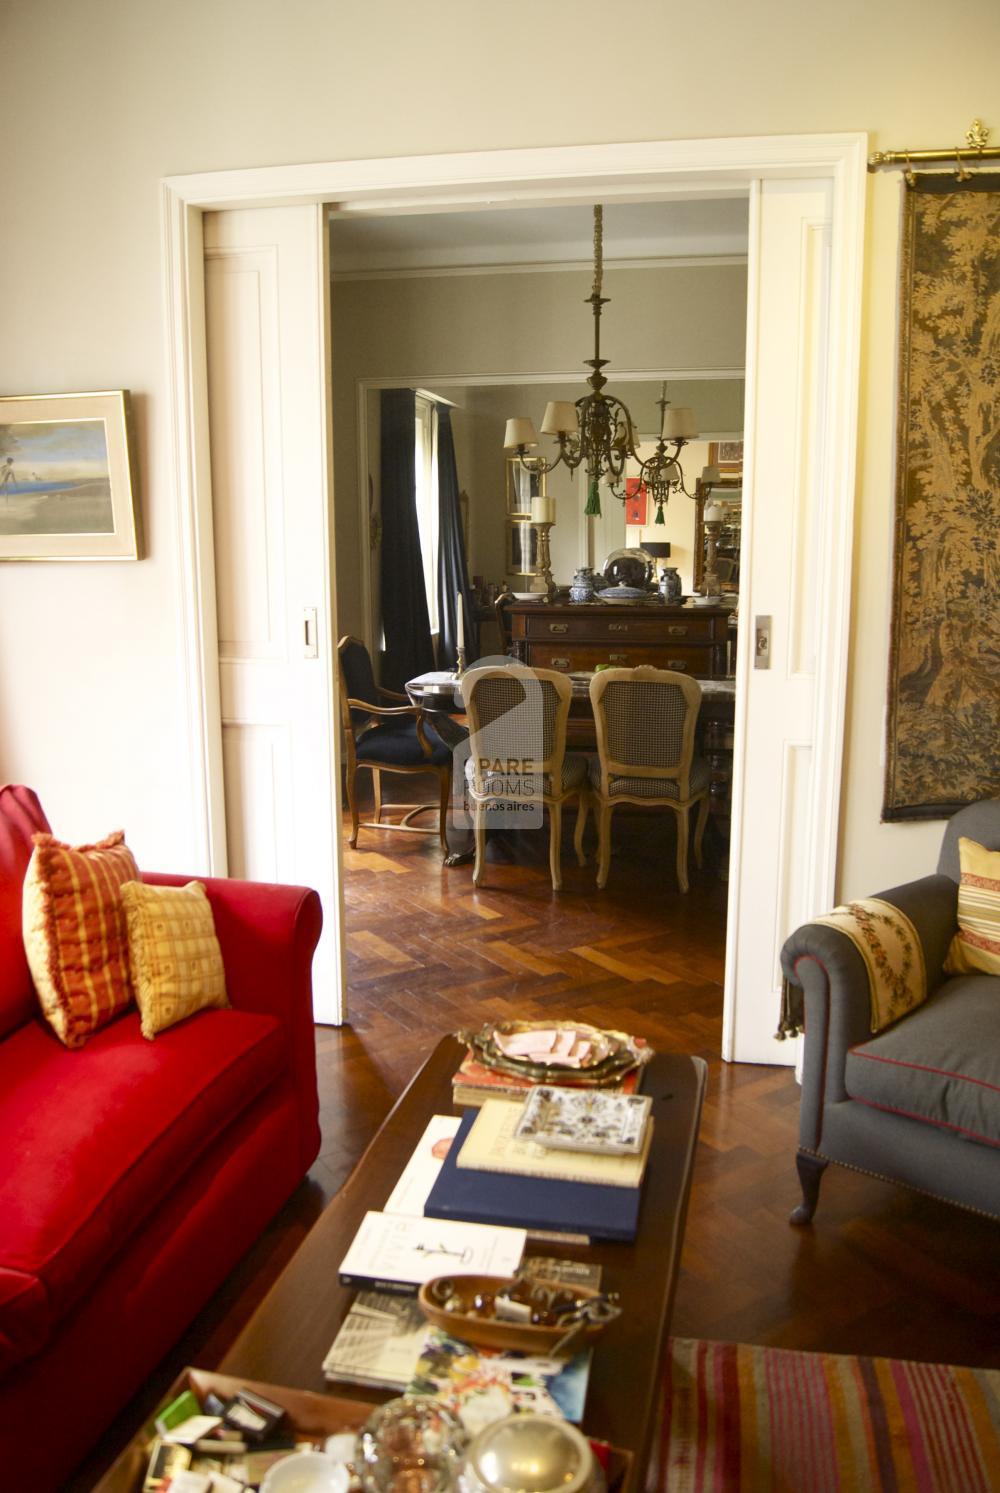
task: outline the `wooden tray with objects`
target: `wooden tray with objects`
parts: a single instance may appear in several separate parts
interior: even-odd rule
[[[376,1407],[371,1403],[265,1383],[189,1367],[180,1374],[165,1395],[163,1405],[169,1404],[185,1390],[191,1390],[201,1402],[210,1391],[226,1401],[242,1389],[250,1389],[286,1409],[290,1430],[301,1439],[319,1442],[336,1433],[360,1429]],[[133,1439],[91,1493],[140,1493],[148,1462],[150,1442],[155,1438],[154,1416]],[[632,1464],[632,1454],[595,1442],[595,1451],[604,1463],[609,1493],[616,1493],[625,1486]]]

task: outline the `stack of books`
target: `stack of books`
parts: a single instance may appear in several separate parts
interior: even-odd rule
[[[542,1082],[515,1073],[505,1072],[489,1067],[469,1051],[452,1078],[453,1102],[458,1108],[473,1108],[482,1105],[486,1099],[500,1097],[523,1099]],[[637,1092],[641,1071],[635,1068],[600,1092],[630,1094]],[[578,1074],[575,1080],[571,1069],[567,1070],[563,1076],[544,1080],[545,1084],[571,1087],[580,1081]],[[643,1046],[641,1039],[636,1039],[637,1046]]]
[[[594,1126],[584,1126],[576,1137],[572,1132],[572,1118],[565,1106],[569,1091],[561,1091],[564,1106],[548,1118],[555,1145],[537,1117],[529,1132],[518,1134],[520,1125],[551,1089],[545,1088],[530,1098],[529,1107],[506,1099],[486,1099],[479,1109],[467,1111],[424,1203],[424,1217],[526,1228],[534,1237],[562,1236],[567,1242],[588,1243],[593,1239],[630,1241],[638,1229],[641,1189],[653,1133],[648,1099],[631,1099],[602,1091],[599,1102],[605,1135],[594,1135]],[[606,1138],[616,1112],[629,1135],[627,1151]],[[596,1103],[592,1093],[578,1090],[574,1096],[582,1114]],[[636,1119],[634,1105],[640,1106],[641,1120]]]

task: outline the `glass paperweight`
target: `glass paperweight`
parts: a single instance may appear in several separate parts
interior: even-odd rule
[[[355,1465],[366,1493],[449,1493],[456,1488],[461,1456],[467,1439],[460,1422],[448,1409],[429,1398],[405,1395],[380,1407],[372,1414],[358,1435]]]

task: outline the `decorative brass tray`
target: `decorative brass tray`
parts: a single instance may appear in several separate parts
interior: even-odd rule
[[[536,1020],[487,1023],[477,1031],[461,1031],[456,1034],[457,1039],[467,1044],[476,1059],[491,1069],[536,1081],[557,1082],[586,1087],[603,1087],[616,1083],[633,1069],[643,1066],[653,1055],[653,1050],[626,1033],[597,1028],[581,1022],[561,1021],[541,1022]],[[556,1055],[551,1061],[540,1062],[509,1056],[496,1043],[496,1035],[506,1036],[548,1030],[573,1031],[592,1040],[595,1056],[575,1066],[560,1062]]]

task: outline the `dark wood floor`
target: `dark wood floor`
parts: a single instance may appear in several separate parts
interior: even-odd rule
[[[700,1053],[711,1065],[674,1320],[676,1334],[1000,1368],[1000,1229],[983,1219],[839,1168],[829,1168],[814,1226],[793,1230],[786,1217],[799,1198],[794,1165],[799,1090],[789,1069],[721,1063],[720,1048],[726,888],[710,868],[694,874],[688,898],[676,893],[671,822],[658,818],[621,819],[607,890],[595,891],[592,866],[578,868],[566,839],[563,892],[554,895],[548,880],[546,834],[536,833],[494,839],[483,890],[473,891],[469,866],[443,869],[434,839],[362,831],[359,851],[345,853],[350,1026],[317,1029],[323,1148],[310,1177],[105,1440],[73,1488],[89,1488],[93,1472],[133,1430],[181,1365],[216,1363],[358,1157],[392,1103],[442,1033],[490,1017],[567,1015],[643,1034],[659,1049]]]

